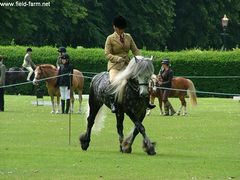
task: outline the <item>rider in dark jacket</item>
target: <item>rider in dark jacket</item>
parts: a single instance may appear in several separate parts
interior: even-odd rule
[[[163,59],[162,62],[162,67],[159,73],[159,75],[162,80],[160,84],[160,87],[162,87],[161,91],[162,95],[162,100],[164,104],[164,108],[165,112],[164,115],[166,116],[170,115],[174,115],[176,113],[170,102],[168,101],[168,97],[171,91],[169,88],[172,88],[172,85],[173,71],[170,67],[170,63],[168,59]],[[169,111],[170,109],[171,113],[169,115]]]
[[[69,62],[70,59],[68,54],[63,54],[61,58],[62,62],[62,66],[61,64],[58,73],[59,77],[57,79],[57,86],[59,86],[61,95],[61,99],[62,113],[64,113],[68,114],[70,106],[70,87],[72,86],[73,74],[73,67]],[[66,109],[65,111],[65,100],[67,100]]]

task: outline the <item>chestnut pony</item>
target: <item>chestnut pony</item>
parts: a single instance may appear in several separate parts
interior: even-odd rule
[[[58,69],[54,66],[50,64],[44,64],[37,66],[35,70],[35,76],[33,82],[36,86],[38,80],[46,78],[46,86],[48,90],[48,93],[51,98],[52,106],[52,113],[59,113],[60,92],[59,87],[56,87],[57,78],[56,78],[58,74]],[[75,69],[73,71],[73,78],[71,96],[71,112],[73,112],[73,108],[74,100],[73,92],[75,92],[78,94],[79,98],[79,104],[78,113],[82,112],[81,111],[82,95],[84,82],[84,78],[81,72]],[[57,98],[57,103],[55,108],[54,97],[55,95]]]
[[[190,101],[193,106],[197,105],[197,99],[195,87],[192,81],[188,79],[181,77],[174,77],[172,80],[172,89],[174,90],[171,90],[170,97],[177,97],[180,99],[181,103],[181,105],[177,113],[177,115],[180,115],[183,107],[184,109],[182,116],[187,114],[185,97],[187,94],[187,90],[189,93]],[[160,110],[160,114],[163,114],[162,105],[162,101],[161,86],[160,88],[159,83],[161,80],[159,77],[159,76],[153,74],[152,76],[152,80],[149,87],[150,97],[150,101],[153,105],[155,97],[156,98],[158,98]],[[147,115],[151,114],[150,113],[150,110],[147,110]],[[178,89],[180,90],[175,90]]]

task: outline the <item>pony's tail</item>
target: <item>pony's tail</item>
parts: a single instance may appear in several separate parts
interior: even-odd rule
[[[99,110],[95,118],[94,125],[92,129],[94,133],[95,132],[96,133],[101,132],[101,131],[104,127],[105,118],[106,116],[105,117],[104,104]],[[89,105],[87,109],[86,116],[88,116],[90,111]],[[86,124],[87,122],[87,117],[85,118],[86,120]]]
[[[190,102],[192,106],[196,106],[197,105],[197,101],[196,90],[194,85],[192,81],[188,79],[188,84],[189,86],[188,91],[189,89],[188,93],[190,98]]]
[[[123,99],[125,88],[126,85],[128,81],[125,79],[123,80],[122,80],[121,84],[118,86],[117,87],[115,91],[115,98],[117,101],[117,102],[121,103]]]

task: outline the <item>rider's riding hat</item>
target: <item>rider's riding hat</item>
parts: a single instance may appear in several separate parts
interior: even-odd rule
[[[127,26],[127,22],[125,18],[121,16],[118,16],[114,18],[113,23],[114,26],[120,29],[125,29]]]
[[[32,52],[32,49],[31,48],[27,48],[26,52]]]
[[[64,47],[59,47],[58,50],[58,52],[62,53],[66,53],[66,48]]]
[[[164,64],[169,65],[170,63],[169,59],[163,59],[161,64]]]

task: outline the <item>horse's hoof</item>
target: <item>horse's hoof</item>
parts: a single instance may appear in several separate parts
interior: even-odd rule
[[[122,143],[121,148],[123,153],[131,153],[132,152],[132,148],[130,144],[126,141]]]
[[[124,153],[123,152],[123,150],[121,144],[120,146],[120,152]]]
[[[126,148],[122,148],[122,152],[125,153],[131,153],[132,151],[131,145],[130,147]]]
[[[56,114],[60,114],[60,112],[58,111],[56,111]]]
[[[85,151],[88,149],[89,145],[89,143],[90,141],[86,139],[86,135],[84,134],[82,135],[81,135],[79,139],[81,146],[82,150],[86,150]]]
[[[156,143],[154,142],[147,141],[143,141],[143,150],[149,155],[155,155],[156,154],[155,149]]]
[[[55,114],[55,111],[51,111],[51,114]]]

